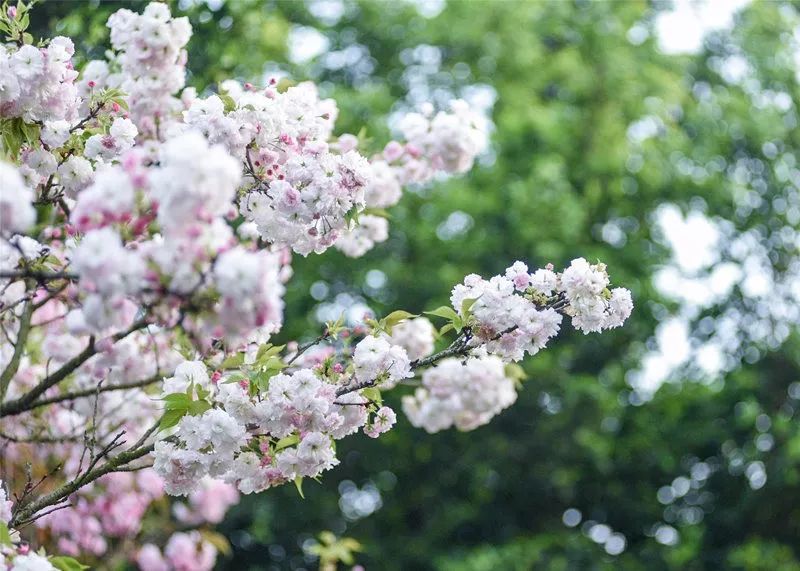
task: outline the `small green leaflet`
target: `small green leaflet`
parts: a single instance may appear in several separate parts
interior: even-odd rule
[[[416,317],[418,315],[402,310],[397,310],[392,312],[373,326],[377,326],[378,329],[384,331],[388,334],[391,334],[393,327],[405,320]]]
[[[172,410],[167,410],[162,417],[158,427],[160,431],[169,429],[177,425],[182,417],[186,414],[186,411]]]
[[[461,310],[461,314],[465,317],[470,316],[470,311],[474,304],[477,302],[478,298],[466,298],[462,301]]]
[[[293,445],[298,444],[300,440],[299,435],[293,434],[278,440],[275,446],[275,450],[276,452]]]
[[[11,545],[12,541],[9,530],[8,526],[4,523],[0,521],[0,545]]]
[[[462,319],[455,310],[448,306],[442,306],[432,311],[424,312],[426,314],[444,318],[450,320],[453,327],[459,334],[463,328],[463,321]],[[444,331],[440,331],[442,334]]]
[[[302,488],[303,480],[303,478],[299,476],[295,478],[294,482],[298,492],[302,499],[306,499],[305,498]]]
[[[370,387],[361,390],[361,395],[373,402],[377,403],[380,406],[382,403],[382,396],[381,392],[378,388],[374,387]]]
[[[240,367],[244,364],[245,354],[243,353],[237,353],[233,355],[226,358],[222,363],[220,367],[222,369],[235,369]]]
[[[61,571],[82,571],[90,568],[83,564],[71,557],[63,556],[56,556],[49,559],[49,560],[53,567]]]
[[[441,317],[447,319],[452,320],[459,317],[457,313],[451,307],[447,306],[441,306],[435,310],[423,312],[426,314]]]

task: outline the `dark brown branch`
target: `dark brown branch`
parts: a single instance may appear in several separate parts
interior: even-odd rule
[[[59,369],[47,377],[25,394],[17,399],[8,402],[0,406],[0,417],[15,415],[29,410],[39,397],[52,387],[62,381],[90,358],[97,353],[94,337],[91,337],[87,346],[82,352],[68,361]],[[134,332],[147,326],[148,322],[144,319],[140,319],[127,329],[112,336],[114,342],[119,341]]]
[[[14,351],[10,361],[0,376],[0,403],[4,400],[11,380],[17,372],[22,357],[24,353],[28,335],[30,331],[32,316],[34,308],[32,303],[28,301],[19,320],[19,325],[14,346]]]
[[[100,466],[93,466],[74,480],[65,484],[53,491],[19,507],[10,522],[10,527],[14,527],[35,517],[38,512],[48,507],[58,504],[81,488],[105,475],[119,470],[134,461],[145,456],[154,450],[153,444],[138,448],[132,448],[108,459]]]
[[[92,396],[98,393],[146,387],[159,381],[164,377],[158,374],[152,377],[134,382],[103,386],[65,393],[51,397],[35,401],[28,406],[27,410],[32,410],[39,407],[61,402],[74,400],[80,398]]]

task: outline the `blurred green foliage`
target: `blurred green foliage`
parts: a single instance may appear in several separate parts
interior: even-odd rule
[[[783,272],[797,255],[796,244],[773,239],[787,225],[786,206],[798,193],[780,172],[782,162],[800,161],[797,107],[800,97],[795,66],[787,51],[798,23],[798,2],[755,2],[737,15],[733,31],[714,32],[699,55],[670,56],[659,53],[651,28],[661,3],[565,1],[449,1],[438,15],[425,18],[410,2],[347,2],[338,18],[327,19],[320,2],[173,2],[173,10],[189,15],[195,30],[189,53],[190,83],[202,89],[232,75],[261,84],[268,61],[297,79],[311,78],[339,102],[341,132],[356,132],[363,124],[378,144],[388,139],[387,115],[426,97],[438,101],[483,83],[495,89],[493,153],[469,175],[408,193],[392,213],[391,239],[359,261],[333,253],[294,261],[296,275],[288,289],[285,340],[316,332],[315,309],[345,293],[381,313],[400,308],[415,312],[446,303],[450,287],[470,271],[493,276],[515,259],[560,265],[579,255],[608,263],[614,283],[632,288],[638,306],[626,327],[599,337],[565,331],[552,347],[524,364],[529,375],[517,404],[488,426],[469,433],[424,434],[403,422],[378,442],[353,437],[338,445],[342,465],[306,488],[303,502],[291,486],[244,499],[224,525],[235,552],[219,569],[296,569],[312,567],[300,547],[323,528],[358,539],[366,550],[357,559],[371,569],[439,569],[445,571],[552,569],[800,569],[800,428],[795,411],[800,403],[800,340],[795,323],[789,338],[771,347],[750,338],[748,317],[764,310],[738,290],[691,318],[695,343],[725,324],[715,319],[736,307],[741,345],[726,355],[739,364],[728,374],[696,383],[692,367],[645,402],[625,380],[653,345],[654,329],[679,306],[653,288],[652,274],[670,258],[653,227],[653,214],[665,201],[727,220],[737,233],[755,229],[768,246],[775,272]],[[79,39],[78,52],[98,56],[106,46],[105,17],[124,3],[45,2],[34,15],[34,34],[63,33]],[[301,64],[287,61],[286,41],[293,26],[313,26],[347,64],[322,56]],[[367,518],[345,517],[348,489],[379,491],[383,506]],[[719,63],[734,54],[748,62],[752,82],[727,81]],[[655,135],[634,145],[628,127],[647,115],[659,118]],[[607,531],[624,535],[624,551],[611,556],[597,540]],[[787,94],[789,106],[756,105],[754,94]],[[569,507],[582,513],[578,527],[565,526]],[[752,486],[751,465],[762,468],[767,480]],[[745,170],[745,183],[734,185],[729,174],[737,166]],[[608,220],[623,232],[612,240],[603,231]],[[685,158],[705,169],[701,177],[687,170]],[[757,189],[760,201],[753,202],[742,187]],[[315,282],[321,295],[308,295]]]

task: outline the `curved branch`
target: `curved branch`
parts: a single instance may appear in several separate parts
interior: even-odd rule
[[[103,386],[65,393],[51,397],[38,400],[30,404],[26,410],[32,410],[43,406],[90,396],[100,393],[138,388],[142,388],[150,385],[162,380],[163,375],[157,374],[151,377],[134,382]]]
[[[6,367],[0,375],[0,404],[4,399],[11,380],[18,370],[30,330],[33,311],[34,307],[32,302],[28,301],[19,320],[19,326],[14,347],[14,351],[11,359]]]
[[[12,270],[0,271],[0,279],[33,279],[40,283],[59,280],[79,280],[78,274],[62,271],[42,271],[36,270],[24,269],[22,270]]]
[[[15,400],[6,403],[0,406],[0,417],[16,415],[31,409],[36,400],[49,389],[63,380],[90,358],[97,353],[94,337],[91,337],[87,346],[82,352],[68,361],[59,369],[44,379],[27,393]],[[148,322],[144,319],[140,319],[127,329],[112,336],[112,340],[116,342],[126,337],[132,333],[147,326]]]
[[[113,472],[150,453],[154,450],[154,444],[132,448],[106,460],[102,465],[89,470],[72,481],[43,496],[24,505],[15,513],[10,522],[10,527],[16,527],[34,520],[38,512],[50,506],[56,505],[86,485],[109,473]]]

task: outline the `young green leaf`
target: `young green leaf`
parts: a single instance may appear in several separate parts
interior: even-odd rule
[[[49,561],[54,568],[60,571],[82,571],[90,568],[88,566],[84,565],[72,557],[64,556],[57,556],[49,558]]]
[[[159,431],[166,430],[173,427],[177,425],[183,416],[187,413],[188,409],[186,410],[167,410],[162,417],[159,424]]]
[[[426,314],[444,318],[453,321],[459,317],[455,310],[448,306],[441,306],[435,310],[423,312]]]
[[[276,452],[293,445],[298,444],[300,440],[299,435],[293,434],[280,439],[276,444],[275,449]]]

